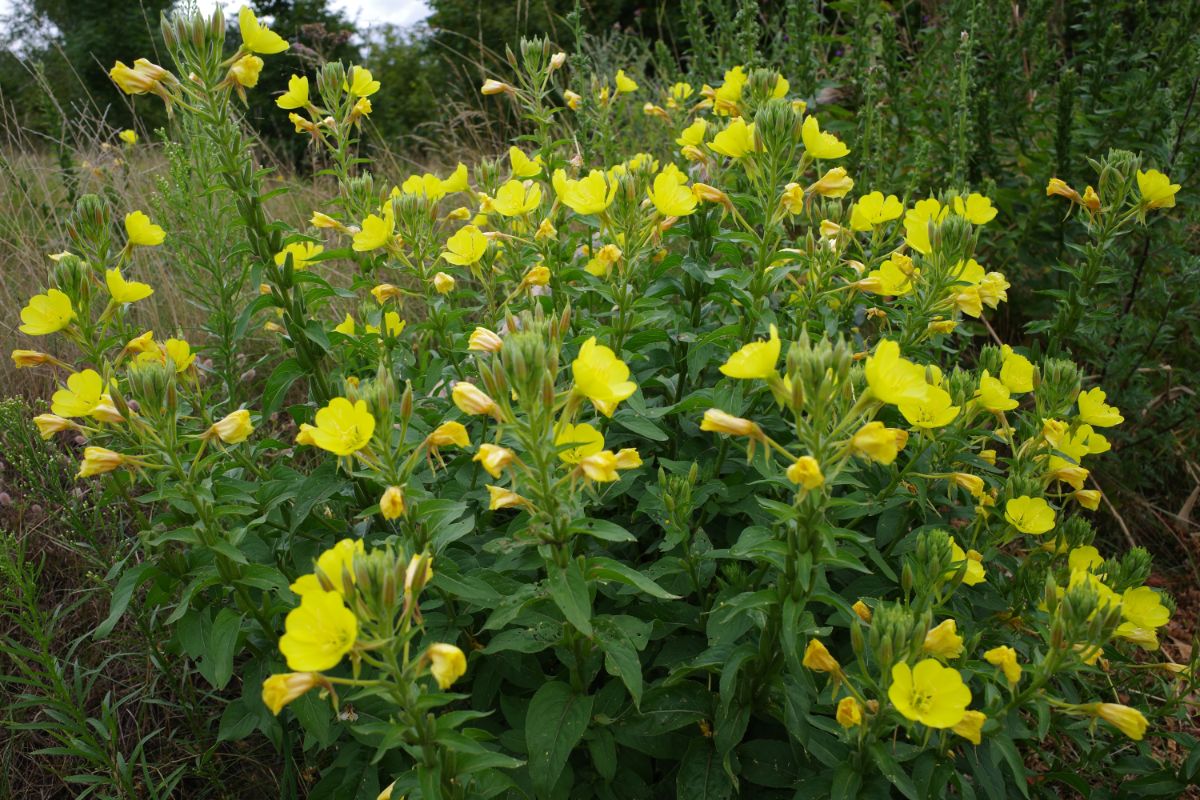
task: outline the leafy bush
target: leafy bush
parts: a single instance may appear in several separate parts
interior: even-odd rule
[[[511,69],[481,89],[522,113],[530,131],[504,158],[378,184],[355,155],[359,127],[379,86],[365,67],[327,63],[313,76],[294,76],[276,103],[328,162],[338,192],[305,223],[271,218],[267,184],[233,106],[286,43],[243,10],[241,47],[227,58],[223,15],[164,18],[163,35],[178,75],[146,61],[112,71],[122,89],[161,96],[188,138],[171,163],[212,190],[192,219],[180,209],[186,194],[163,192],[177,231],[94,196],[80,198],[48,287],[22,311],[23,333],[64,337],[71,355],[16,351],[17,363],[69,371],[38,427],[87,436],[79,477],[101,476],[150,512],[137,537],[143,560],[116,577],[105,635],[130,607],[144,607],[210,686],[232,697],[220,711],[220,739],[266,736],[281,752],[285,781],[317,767],[308,797],[596,797],[681,795],[779,797],[1052,795],[1095,785],[1128,792],[1181,792],[1196,779],[1200,758],[1171,762],[1151,742],[1171,737],[1188,753],[1195,741],[1171,728],[1195,682],[1195,667],[1160,659],[1157,634],[1175,610],[1171,597],[1147,586],[1147,552],[1101,553],[1086,515],[1103,500],[1085,481],[1124,416],[1071,360],[1001,344],[977,345],[1010,288],[1005,275],[980,265],[998,208],[964,181],[935,197],[861,190],[840,162],[851,151],[772,69],[728,68],[716,88],[669,81],[656,90],[640,74],[572,73],[544,39],[523,41]],[[229,226],[207,237],[230,258],[203,258],[197,269],[220,290],[203,352],[178,337],[159,342],[137,317],[154,286],[138,281],[140,253],[176,238],[195,251],[224,216]],[[1180,187],[1132,153],[1112,152],[1100,164],[1099,196],[1052,180],[1049,186],[1106,247],[1168,212]],[[231,379],[240,341],[254,327],[276,338],[263,385]],[[248,304],[236,289],[244,282],[261,290]]]

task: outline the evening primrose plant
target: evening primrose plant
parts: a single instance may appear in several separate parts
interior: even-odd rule
[[[286,42],[243,8],[238,47],[227,46],[224,16],[183,13],[162,21],[176,74],[147,62],[113,69],[122,89],[156,95],[219,155],[210,178],[233,196],[257,294],[243,297],[239,328],[268,339],[275,355],[235,398],[204,356],[213,343],[143,330],[138,313],[163,276],[146,275],[138,255],[172,236],[143,213],[84,196],[71,219],[72,242],[22,313],[21,334],[61,342],[53,351],[15,350],[17,366],[52,370],[60,385],[37,424],[47,438],[65,431],[85,442],[79,476],[109,481],[140,520],[128,559],[112,568],[113,608],[102,638],[132,601],[154,608],[168,646],[189,657],[217,691],[220,738],[269,737],[287,776],[317,775],[310,797],[618,797],[707,791],[723,797],[1055,795],[1064,777],[1047,768],[1081,751],[1137,760],[1148,779],[1190,782],[1196,770],[1159,760],[1148,739],[1167,735],[1195,681],[1194,664],[1172,664],[1158,646],[1175,604],[1151,585],[1145,551],[1102,552],[1088,518],[1105,500],[1089,474],[1127,414],[1069,360],[997,338],[986,318],[1007,300],[1008,279],[988,264],[987,238],[1004,211],[971,186],[907,195],[857,183],[840,163],[853,147],[775,71],[731,65],[715,86],[580,74],[544,40],[527,41],[481,92],[516,109],[532,131],[496,157],[388,180],[358,153],[358,132],[379,87],[367,66],[329,63],[291,80],[276,102],[327,169],[327,200],[303,219],[271,219],[263,177],[236,109]],[[1120,226],[1140,225],[1171,207],[1178,186],[1145,171]],[[618,124],[639,135],[639,152],[608,153]],[[1094,215],[1088,196],[1057,191]]]

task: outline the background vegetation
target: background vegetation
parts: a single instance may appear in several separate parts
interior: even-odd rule
[[[503,104],[477,94],[482,78],[496,74],[521,35],[542,33],[583,60],[576,70],[610,75],[621,66],[657,97],[666,78],[684,72],[697,85],[733,65],[776,66],[855,148],[845,164],[856,180],[921,195],[966,182],[991,196],[1000,208],[983,256],[1011,280],[1010,301],[993,321],[998,339],[1072,355],[1129,415],[1093,476],[1110,502],[1096,522],[1112,546],[1138,544],[1155,552],[1159,582],[1172,588],[1193,621],[1174,627],[1176,660],[1186,661],[1196,605],[1200,430],[1197,337],[1200,327],[1200,205],[1193,202],[1200,150],[1200,5],[1184,2],[1037,0],[1018,5],[978,0],[941,2],[685,0],[675,3],[496,3],[434,0],[426,27],[361,32],[321,0],[254,4],[295,47],[266,70],[245,116],[277,178],[294,186],[278,216],[302,220],[324,191],[319,163],[272,104],[290,74],[338,57],[364,63],[381,82],[365,145],[394,180],[413,170],[502,153],[522,125]],[[201,715],[209,682],[196,679],[200,654],[162,650],[146,617],[129,614],[103,644],[89,636],[108,614],[112,575],[123,556],[127,507],[82,489],[69,477],[75,460],[39,439],[26,422],[48,386],[4,361],[0,385],[16,398],[0,407],[0,699],[9,735],[0,746],[0,796],[53,798],[67,780],[106,796],[169,796],[187,775],[183,796],[240,796],[250,784],[271,795],[296,777],[268,770],[270,743],[231,742],[233,721]],[[66,247],[68,210],[82,193],[134,199],[170,218],[174,193],[187,183],[155,130],[166,123],[159,103],[119,96],[104,72],[111,60],[161,51],[157,19],[167,4],[27,1],[16,6],[0,61],[0,308],[4,345],[14,347],[16,313],[49,269],[46,254]],[[1043,190],[1050,176],[1078,186],[1097,182],[1090,160],[1113,148],[1135,150],[1184,186],[1171,217],[1104,251],[1098,273],[1081,280],[1085,258],[1083,227]],[[187,285],[158,280],[153,302],[155,331],[194,330],[205,322]],[[254,333],[223,368],[230,381],[262,382],[255,362],[269,345]],[[610,141],[579,143],[627,156],[642,126],[659,124],[635,111]],[[140,131],[143,145],[125,149],[114,134],[127,126]],[[30,755],[39,748],[72,757],[63,761]],[[162,253],[164,273],[181,251]]]

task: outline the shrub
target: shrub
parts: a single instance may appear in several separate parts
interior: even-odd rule
[[[715,88],[678,82],[655,89],[635,75],[567,74],[566,59],[543,40],[523,40],[509,76],[487,80],[482,93],[514,104],[533,131],[503,158],[379,185],[355,155],[357,132],[378,85],[365,67],[328,63],[313,76],[293,76],[277,103],[328,162],[338,193],[301,225],[269,216],[265,182],[233,106],[284,42],[243,10],[241,48],[226,58],[222,14],[164,18],[163,34],[179,75],[145,61],[112,72],[122,89],[158,94],[200,145],[177,152],[222,192],[200,218],[227,208],[240,259],[204,261],[212,280],[262,285],[231,327],[228,292],[205,347],[223,356],[210,369],[183,337],[160,341],[139,326],[139,253],[172,237],[145,215],[87,195],[75,206],[72,247],[22,314],[24,333],[65,337],[71,356],[19,350],[13,358],[70,372],[38,426],[88,436],[78,474],[108,480],[151,512],[138,537],[144,560],[115,581],[111,622],[135,601],[160,611],[174,650],[189,655],[208,684],[232,695],[219,717],[223,740],[265,734],[286,758],[320,768],[311,797],[607,797],[697,793],[726,797],[1009,795],[1115,785],[1113,763],[1140,788],[1182,790],[1196,775],[1196,759],[1169,763],[1145,739],[1170,734],[1196,673],[1155,655],[1174,601],[1148,586],[1148,553],[1100,553],[1087,515],[1102,499],[1085,481],[1124,415],[1069,360],[975,339],[991,331],[985,317],[1007,300],[1008,279],[982,265],[996,206],[968,186],[925,198],[859,190],[840,162],[850,148],[769,69],[730,68]],[[1106,158],[1099,197],[1053,181],[1048,189],[1108,236],[1149,224],[1174,203],[1178,186],[1130,153]],[[231,353],[251,326],[266,329],[279,350],[260,392],[230,381]],[[613,152],[621,136],[638,136],[642,153]]]

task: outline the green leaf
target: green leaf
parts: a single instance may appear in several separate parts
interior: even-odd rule
[[[588,637],[592,637],[591,614],[591,606],[587,582],[584,577],[576,560],[572,559],[564,569],[550,559],[546,563],[548,574],[547,587],[551,597],[562,612],[564,616],[575,628]]]
[[[530,702],[526,717],[525,732],[529,763],[529,772],[537,797],[548,797],[564,768],[571,752],[582,738],[589,724],[593,702],[593,697],[574,693],[565,682],[549,682],[540,687]]]
[[[644,417],[639,416],[631,412],[619,412],[613,416],[613,421],[644,438],[654,441],[663,442],[670,440],[668,434],[655,424]]]
[[[93,634],[93,639],[98,641],[107,637],[111,632],[127,608],[134,592],[143,582],[155,576],[159,570],[152,563],[146,562],[135,566],[123,573],[113,591],[109,615],[95,630]]]
[[[636,541],[636,537],[623,527],[610,521],[591,518],[584,518],[571,523],[567,531],[572,534],[586,534],[602,540],[616,543]]]
[[[227,607],[222,609],[217,615],[208,634],[204,658],[208,663],[214,688],[219,690],[225,687],[232,676],[234,659],[238,635],[241,629],[242,615]]]
[[[869,746],[869,751],[880,771],[903,795],[911,800],[917,800],[918,796],[916,788],[909,776],[895,759],[887,750],[885,746],[879,743],[875,743]]]
[[[589,580],[610,581],[615,581],[635,587],[644,592],[660,599],[679,599],[678,595],[671,594],[637,570],[611,558],[596,556],[588,559],[588,576]]]
[[[676,795],[679,800],[726,800],[732,796],[734,787],[722,767],[721,762],[709,739],[701,737],[692,740],[680,764],[676,782]]]
[[[295,358],[287,358],[276,367],[268,378],[263,390],[262,407],[262,416],[264,420],[276,411],[282,404],[288,391],[294,382],[305,375],[305,370]]]
[[[643,678],[640,658],[633,642],[623,628],[607,617],[598,617],[593,622],[596,638],[605,654],[605,667],[610,674],[621,679],[629,691],[636,706],[640,706],[643,687]]]

